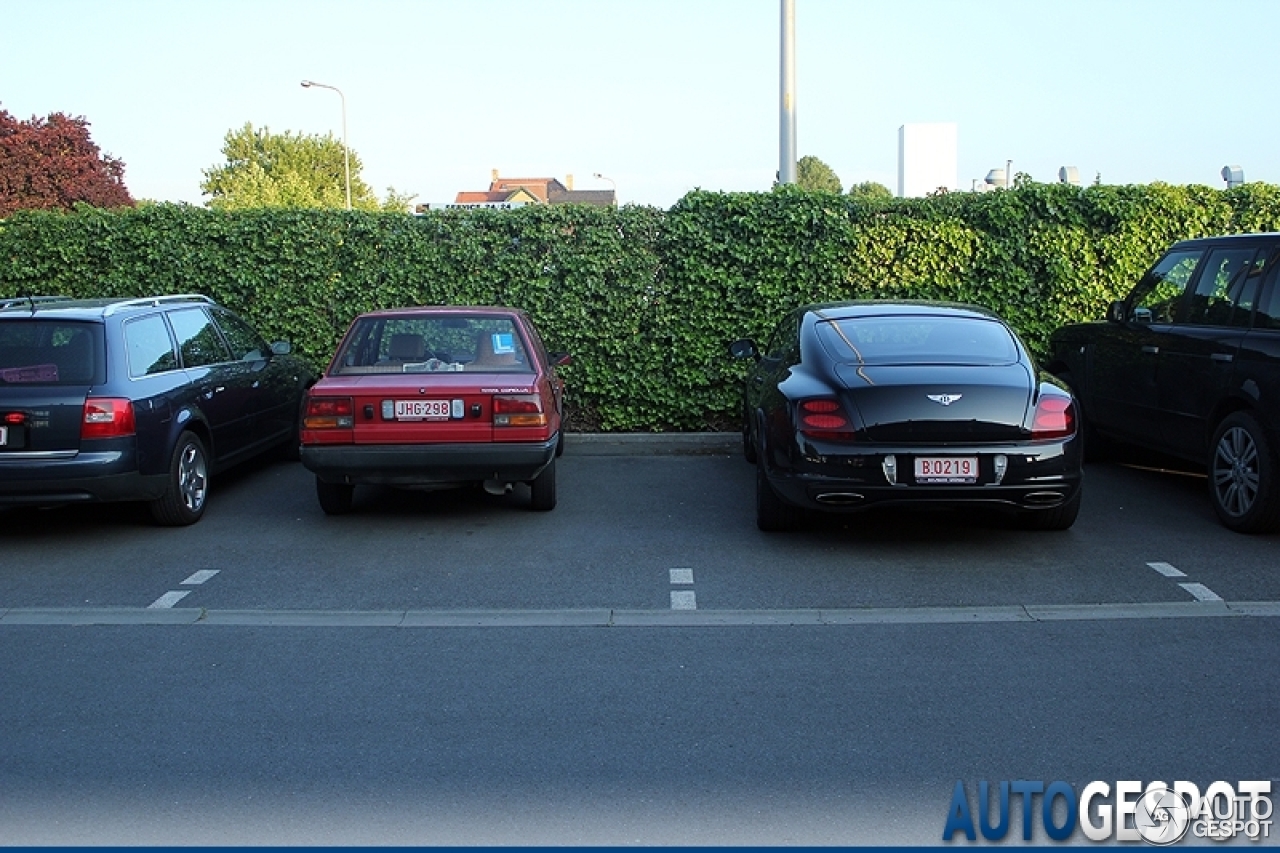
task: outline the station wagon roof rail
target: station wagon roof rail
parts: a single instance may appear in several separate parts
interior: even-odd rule
[[[209,297],[202,294],[178,294],[164,296],[129,299],[114,303],[106,308],[103,316],[109,316],[124,308],[149,306],[154,307],[164,304],[187,302],[193,302],[212,305],[216,303]]]

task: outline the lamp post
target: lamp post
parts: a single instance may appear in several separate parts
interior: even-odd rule
[[[341,102],[345,176],[346,204],[346,210],[351,211],[351,188],[350,165],[349,146],[347,140],[347,126],[345,98],[341,90],[336,87],[308,80],[303,80],[300,85],[304,88],[314,87],[328,89],[334,91],[339,95]]]
[[[617,203],[617,192],[616,181],[613,179],[598,172],[593,173],[593,177],[598,180],[608,181],[611,185],[613,190],[615,207]]]

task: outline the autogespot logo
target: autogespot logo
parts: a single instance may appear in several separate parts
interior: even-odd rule
[[[1272,809],[1270,781],[1213,782],[1202,795],[1197,785],[1180,780],[1171,786],[1156,780],[1143,787],[1140,781],[1090,782],[1077,797],[1075,787],[1064,781],[1017,780],[979,783],[976,809],[962,780],[956,782],[942,837],[945,842],[962,833],[967,840],[975,841],[979,833],[988,841],[1003,841],[1020,815],[1022,839],[1032,842],[1036,822],[1053,841],[1068,841],[1078,829],[1089,841],[1144,841],[1157,846],[1171,845],[1184,839],[1224,841],[1243,835],[1255,842],[1270,837]]]

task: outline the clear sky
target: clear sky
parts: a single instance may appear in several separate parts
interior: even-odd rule
[[[248,122],[274,131],[341,136],[341,103],[337,93],[299,86],[304,78],[339,87],[346,97],[349,143],[364,163],[363,177],[381,196],[389,186],[428,202],[451,201],[456,191],[486,189],[492,168],[506,176],[574,178],[575,189],[609,189],[613,179],[621,202],[668,207],[690,189],[765,190],[778,170],[780,0],[0,0],[0,107],[23,120],[57,111],[88,118],[95,143],[126,163],[125,183],[136,198],[201,203],[201,171],[221,162],[224,135]],[[897,188],[897,129],[906,122],[956,122],[961,189],[1008,161],[1037,181],[1056,181],[1059,166],[1075,165],[1085,183],[1200,183],[1222,188],[1221,167],[1239,164],[1247,179],[1280,184],[1280,113],[1270,102],[1275,63],[1266,44],[1280,32],[1280,0],[796,0],[798,154],[817,156],[833,168],[845,186],[870,179]]]

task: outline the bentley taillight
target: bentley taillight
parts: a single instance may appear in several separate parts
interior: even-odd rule
[[[1044,440],[1071,436],[1076,430],[1076,416],[1074,404],[1070,399],[1054,396],[1042,395],[1037,405],[1033,419],[1031,439],[1036,440]]]
[[[838,401],[826,398],[818,398],[802,401],[798,407],[800,433],[810,437],[831,440],[850,440],[854,438],[854,432],[851,424]]]

